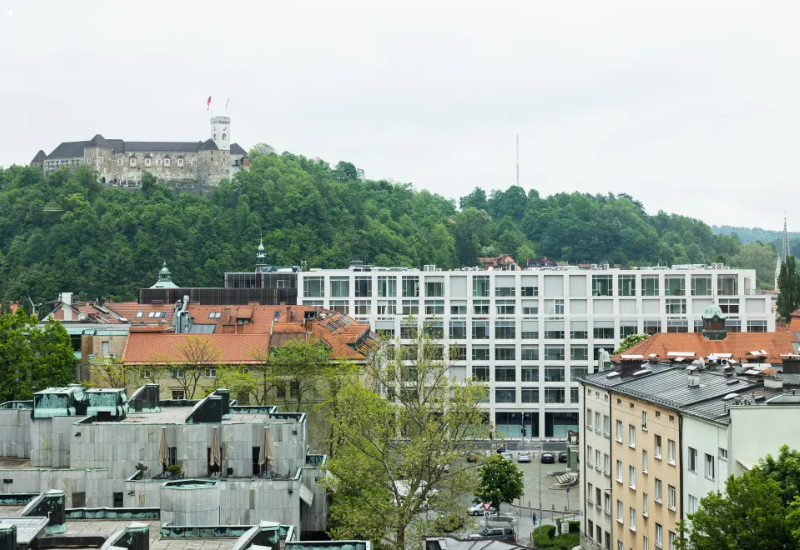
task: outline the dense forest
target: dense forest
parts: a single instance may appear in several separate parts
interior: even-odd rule
[[[133,191],[102,186],[87,166],[59,171],[46,178],[38,168],[15,166],[0,172],[0,300],[30,298],[39,303],[52,302],[60,291],[74,291],[80,298],[135,299],[137,288],[153,284],[162,261],[167,261],[176,282],[184,286],[219,286],[224,270],[252,270],[258,238],[263,234],[269,264],[298,266],[304,261],[308,267],[342,267],[355,258],[377,265],[421,266],[429,263],[445,268],[476,265],[478,256],[510,253],[519,261],[543,256],[572,263],[608,263],[626,266],[723,261],[731,265],[757,268],[762,286],[771,286],[775,263],[774,247],[757,243],[742,245],[736,235],[714,235],[710,227],[700,221],[663,212],[648,216],[642,204],[627,195],[564,193],[542,198],[537,191],[513,186],[504,191],[475,190],[457,202],[402,183],[368,180],[352,163],[342,162],[333,167],[321,160],[260,148],[251,152],[252,169],[238,173],[232,181],[224,181],[207,194],[179,193],[146,173],[141,190]]]
[[[736,234],[741,243],[751,243],[758,242],[772,244],[775,250],[780,250],[782,242],[782,231],[765,230],[760,228],[748,228],[723,225],[724,226],[713,226],[712,229],[716,235],[729,235]],[[800,257],[800,232],[788,232],[788,237],[790,252],[794,255]]]

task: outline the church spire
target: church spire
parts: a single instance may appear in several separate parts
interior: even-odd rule
[[[789,257],[790,253],[788,241],[787,225],[786,216],[784,218],[784,226],[783,230],[781,251],[780,256],[781,262],[785,262],[788,257]]]
[[[256,261],[256,266],[257,270],[259,270],[266,265],[265,254],[265,248],[263,244],[263,234],[262,234],[259,246],[257,252],[256,257],[257,263]]]

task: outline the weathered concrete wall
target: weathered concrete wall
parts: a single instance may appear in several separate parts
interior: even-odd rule
[[[31,466],[38,467],[65,468],[70,467],[70,453],[73,436],[72,425],[82,419],[72,416],[67,417],[56,417],[33,420],[31,427]]]
[[[25,458],[30,458],[31,442],[31,429],[32,419],[31,417],[32,409],[23,409],[21,410],[0,410],[0,456],[4,457]]]

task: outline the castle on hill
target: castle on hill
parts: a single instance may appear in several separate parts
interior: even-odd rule
[[[222,179],[232,177],[236,171],[249,165],[246,151],[236,143],[231,143],[230,117],[216,116],[211,118],[211,138],[204,141],[190,142],[140,142],[104,138],[100,133],[89,141],[63,142],[49,154],[39,151],[30,164],[40,166],[46,175],[63,167],[75,167],[82,164],[89,165],[98,172],[99,181],[104,184],[128,187],[139,187],[143,172],[149,172],[161,181],[194,181],[204,185],[215,185]]]

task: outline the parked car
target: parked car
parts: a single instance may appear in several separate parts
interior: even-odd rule
[[[566,463],[568,460],[568,455],[566,451],[562,451],[564,452],[560,452],[558,456],[558,459],[560,463]]]
[[[511,461],[512,459],[512,454],[509,452],[508,451],[504,451],[501,455],[504,459]]]
[[[516,541],[516,535],[514,529],[511,527],[486,527],[479,532],[470,534],[468,538],[473,540],[478,539],[483,539],[500,540],[512,542]]]
[[[484,515],[485,511],[487,511],[484,507],[482,503],[478,503],[473,505],[468,508],[469,515],[476,516],[480,516]],[[496,509],[490,505],[488,511],[491,513],[496,513]]]
[[[472,463],[474,463],[480,460],[481,456],[482,455],[478,452],[469,452],[466,457],[467,462]]]
[[[527,463],[531,462],[531,453],[528,451],[520,451],[517,456],[517,461],[520,463],[527,462]]]
[[[554,454],[550,452],[545,452],[540,455],[540,459],[541,463],[555,463],[556,458]]]

